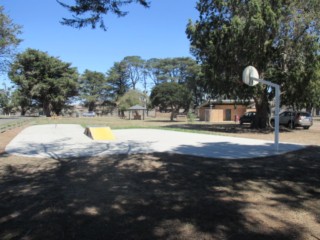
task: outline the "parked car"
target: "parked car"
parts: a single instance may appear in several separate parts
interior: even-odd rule
[[[242,125],[244,123],[250,123],[250,124],[254,121],[256,114],[256,112],[248,112],[246,113],[242,116],[240,118],[240,125]]]
[[[292,129],[296,127],[302,127],[305,129],[309,129],[313,124],[313,119],[311,114],[307,112],[299,111],[285,111],[279,114],[279,125],[283,125],[287,127]],[[274,123],[275,121],[273,116],[270,120],[271,125],[274,126]]]
[[[95,117],[95,112],[86,112],[82,114],[82,116],[87,117]]]

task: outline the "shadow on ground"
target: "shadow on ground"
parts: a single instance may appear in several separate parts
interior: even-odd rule
[[[319,239],[320,209],[319,203],[320,193],[320,147],[310,147],[302,150],[275,157],[255,159],[229,160],[211,159],[173,154],[121,155],[102,158],[54,159],[40,159],[35,162],[22,158],[14,163],[1,164],[0,174],[0,239],[149,239],[247,239]],[[11,156],[1,155],[2,161]]]

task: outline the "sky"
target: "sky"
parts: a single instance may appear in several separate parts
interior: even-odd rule
[[[121,61],[124,57],[136,55],[140,56],[144,59],[174,57],[192,57],[189,50],[190,44],[185,33],[187,23],[189,19],[195,21],[198,17],[198,13],[195,8],[197,0],[151,0],[151,8],[147,9],[140,5],[136,4],[131,4],[125,8],[130,12],[127,16],[121,18],[111,15],[105,16],[105,23],[108,29],[104,31],[98,28],[93,30],[89,27],[80,29],[76,29],[68,26],[63,26],[58,22],[64,17],[70,17],[71,14],[54,0],[0,0],[0,4],[4,7],[6,13],[12,19],[14,23],[22,26],[23,33],[19,36],[23,41],[18,48],[18,52],[22,52],[28,48],[37,49],[46,52],[51,56],[58,57],[62,61],[72,63],[72,67],[77,67],[79,73],[83,73],[85,69],[106,73],[112,67],[115,62]],[[72,0],[63,0],[67,3],[72,3]]]

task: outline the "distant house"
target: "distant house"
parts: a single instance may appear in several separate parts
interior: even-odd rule
[[[253,104],[247,105],[243,103],[232,100],[211,100],[199,106],[198,116],[200,121],[216,122],[231,121],[238,121],[239,117],[249,111],[255,111],[255,108],[253,108]]]

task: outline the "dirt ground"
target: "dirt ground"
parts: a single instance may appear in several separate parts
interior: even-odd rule
[[[0,134],[0,239],[60,239],[219,239],[237,240],[242,239],[301,239],[320,240],[320,129],[318,124],[306,131],[298,129],[294,131],[282,130],[280,141],[310,144],[306,149],[274,157],[251,159],[231,160],[211,159],[171,154],[146,154],[109,156],[105,158],[53,159],[26,158],[7,155],[4,151],[4,146],[22,129],[16,129]],[[234,125],[201,126],[207,130],[234,136],[273,139],[273,134],[269,132],[257,132]],[[197,128],[187,125],[180,125],[184,128]]]

